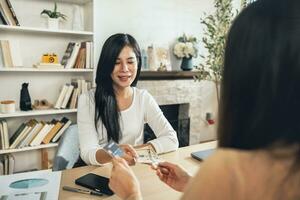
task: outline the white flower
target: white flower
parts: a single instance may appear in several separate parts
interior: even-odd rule
[[[197,50],[195,45],[195,40],[191,41],[187,40],[188,41],[180,42],[176,43],[174,47],[173,52],[178,58],[182,58],[184,57],[188,58],[193,57],[197,57]]]

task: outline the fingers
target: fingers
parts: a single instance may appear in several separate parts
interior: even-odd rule
[[[168,169],[173,168],[177,168],[178,166],[178,165],[168,162],[160,162],[158,166],[159,167],[170,168]]]
[[[136,151],[132,146],[127,144],[124,144],[119,146],[122,147],[125,152],[125,153],[129,153],[130,154],[134,157],[137,158],[138,156],[138,155]]]

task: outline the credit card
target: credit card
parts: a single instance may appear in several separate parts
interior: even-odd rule
[[[103,148],[109,155],[113,157],[117,156],[121,156],[120,157],[124,155],[124,153],[122,149],[121,149],[119,145],[112,140],[110,140]]]

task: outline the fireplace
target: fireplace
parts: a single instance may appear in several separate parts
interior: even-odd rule
[[[184,103],[182,104],[181,104],[159,105],[166,118],[174,129],[176,131],[179,142],[179,147],[189,146],[190,132],[190,126],[189,109],[189,105],[188,103]],[[148,141],[156,138],[152,130],[147,123],[146,125],[145,123],[144,132],[144,142],[148,142]]]

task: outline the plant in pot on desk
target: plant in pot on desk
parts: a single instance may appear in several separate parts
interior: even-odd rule
[[[192,36],[188,37],[184,34],[182,34],[184,35],[178,38],[178,42],[175,44],[173,52],[176,57],[178,58],[182,58],[181,69],[185,71],[189,71],[193,69],[193,64],[192,59],[193,57],[197,57],[197,53],[198,51],[196,46],[197,42],[197,38]]]
[[[48,16],[48,28],[52,30],[58,30],[59,28],[59,20],[61,17],[65,21],[67,16],[63,14],[62,13],[57,11],[57,3],[55,2],[53,11],[45,9],[41,12],[41,15],[45,15],[44,14]]]

